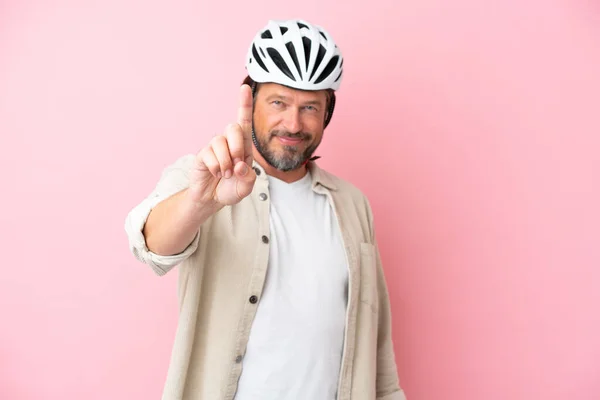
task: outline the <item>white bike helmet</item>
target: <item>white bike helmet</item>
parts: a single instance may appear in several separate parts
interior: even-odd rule
[[[246,68],[251,79],[258,83],[265,82],[276,83],[302,90],[319,90],[328,89],[337,90],[341,84],[343,59],[339,49],[327,31],[320,27],[298,19],[279,21],[270,20],[264,29],[256,34],[247,53]]]

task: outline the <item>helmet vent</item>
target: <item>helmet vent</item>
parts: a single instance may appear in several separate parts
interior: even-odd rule
[[[254,59],[256,59],[257,62],[261,68],[267,72],[269,72],[261,58],[256,50],[256,46],[254,44],[252,47],[252,52]],[[262,52],[262,49],[261,50]]]
[[[310,79],[312,80],[314,75],[318,68],[326,53],[326,49],[323,45],[319,45],[319,49],[313,69],[312,74],[311,72]]]
[[[311,44],[312,44],[311,40],[306,37],[302,37],[303,44],[304,48],[305,60],[305,65],[308,66],[309,62],[310,55],[311,49]]]
[[[332,73],[335,68],[337,63],[339,60],[339,56],[335,56],[330,59],[330,60],[324,69],[319,77],[315,82],[315,83],[319,83],[323,81],[325,79]]]
[[[267,52],[277,67],[289,78],[294,81],[296,81],[296,80],[278,51],[276,49],[269,47],[268,49],[267,47]]]
[[[338,82],[342,75],[343,71],[344,70],[341,70],[338,76],[334,82]]]
[[[288,42],[287,44],[286,42],[286,47],[289,53],[300,76],[300,79],[302,79],[302,75],[300,67],[298,58],[296,53],[295,48],[292,42]]]

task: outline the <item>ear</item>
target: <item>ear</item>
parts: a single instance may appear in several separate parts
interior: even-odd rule
[[[334,91],[330,91],[329,96],[329,102],[327,110],[325,114],[325,122],[324,127],[327,127],[331,120],[333,112],[335,107],[336,99]]]

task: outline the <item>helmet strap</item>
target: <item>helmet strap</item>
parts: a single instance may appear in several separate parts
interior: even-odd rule
[[[252,140],[254,144],[257,149],[261,147],[258,144],[254,128],[253,120],[253,116],[252,118]],[[252,93],[252,101],[254,102],[255,93],[256,93],[257,84],[254,80],[252,83],[251,89]]]

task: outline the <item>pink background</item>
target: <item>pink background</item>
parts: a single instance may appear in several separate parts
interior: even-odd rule
[[[195,152],[236,116],[237,87],[244,75],[243,62],[249,41],[269,18],[303,17],[328,28],[346,55],[345,75],[335,116],[319,152],[322,166],[360,186],[372,201],[393,305],[395,347],[401,382],[410,400],[598,400],[600,391],[600,5],[590,1],[393,0],[284,2],[280,1],[63,1],[45,2],[0,0],[0,241],[2,260],[0,279],[0,399],[52,399],[121,400],[160,398],[177,317],[175,272],[161,279],[130,256],[123,227],[125,214],[151,190],[163,167],[184,153]]]

